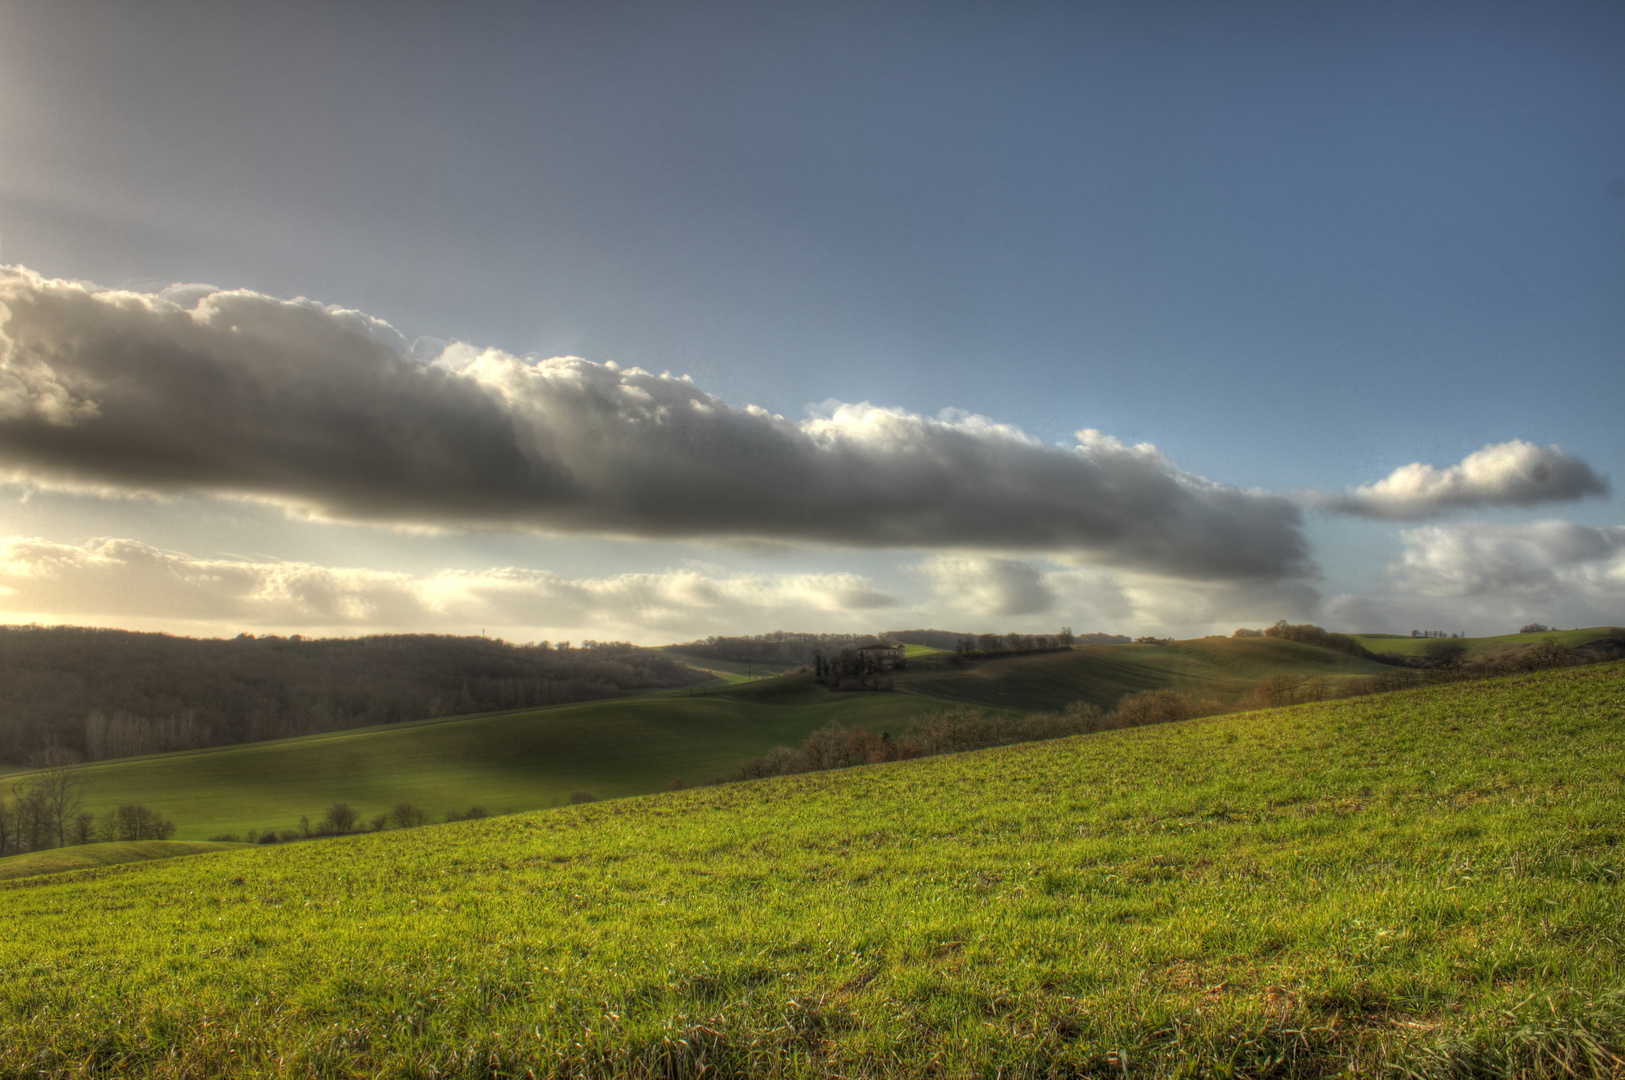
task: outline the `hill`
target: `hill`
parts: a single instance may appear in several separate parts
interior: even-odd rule
[[[661,653],[618,643],[513,644],[487,638],[421,634],[319,639],[241,636],[227,641],[84,627],[0,626],[0,762],[20,765],[46,746],[66,747],[95,760],[247,742],[416,719],[619,697],[630,692],[695,684],[706,677]]]
[[[26,853],[0,859],[0,880],[64,872],[132,862],[166,859],[244,847],[243,844],[196,841],[147,840],[89,844]]]
[[[1612,628],[1607,627],[1523,634],[1513,634],[1473,638],[1434,639],[1384,634],[1360,634],[1349,635],[1374,654],[1389,653],[1402,656],[1424,656],[1429,645],[1444,641],[1485,656],[1500,659],[1512,656],[1538,644],[1549,636],[1569,648],[1578,648],[1610,637]]]
[[[1612,1075],[1625,1048],[1619,790],[1625,759],[1625,665],[1613,663],[902,763],[325,842],[234,852],[0,884],[0,968],[22,976],[0,981],[0,1075],[761,1076]]]
[[[927,694],[993,708],[1056,709],[1079,699],[1108,709],[1126,694],[1158,689],[1174,689],[1231,705],[1262,679],[1272,674],[1323,676],[1331,685],[1391,670],[1383,665],[1314,646],[1273,638],[1210,638],[1161,644],[1086,646],[1072,650],[985,660],[964,668],[954,667],[946,657],[910,661],[910,668],[893,676],[898,691]]]
[[[1081,699],[1109,708],[1126,693],[1170,687],[1229,704],[1269,673],[1324,675],[1333,683],[1387,668],[1312,646],[1272,639],[1209,639],[1163,645],[1106,646],[989,660],[957,668],[949,655],[911,646],[908,670],[895,673],[896,694],[830,693],[802,674],[763,679],[746,674],[754,665],[690,657],[690,662],[711,664],[724,686],[480,716],[417,721],[221,748],[114,760],[87,766],[85,809],[103,818],[116,806],[140,802],[175,822],[180,840],[298,830],[301,817],[316,825],[329,805],[346,801],[367,821],[407,801],[435,818],[478,805],[495,814],[559,806],[583,790],[601,798],[644,794],[725,777],[777,745],[798,745],[811,732],[832,723],[899,732],[921,715],[957,704],[1011,710],[1054,709]]]
[[[604,799],[663,790],[676,781],[694,785],[722,777],[776,745],[799,743],[808,733],[835,720],[880,728],[906,725],[908,718],[952,703],[913,695],[831,695],[802,675],[710,692],[585,703],[467,718],[421,721],[228,747],[100,762],[85,767],[85,808],[101,817],[119,805],[140,802],[175,822],[179,840],[295,828],[302,814],[315,823],[333,802],[347,801],[367,820],[406,800],[434,816],[479,805],[494,813],[559,806],[582,790]]]

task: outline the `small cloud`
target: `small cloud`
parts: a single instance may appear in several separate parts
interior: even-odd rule
[[[1023,616],[1043,613],[1054,609],[1057,597],[1038,570],[1023,562],[999,557],[944,555],[927,560],[916,567],[929,579],[936,595],[958,610],[981,616]]]
[[[1610,490],[1608,480],[1594,472],[1586,462],[1570,455],[1557,445],[1541,447],[1519,440],[1488,445],[1457,464],[1441,469],[1420,462],[1402,466],[1381,481],[1364,485],[1347,494],[1308,493],[1309,502],[1336,513],[1394,520],[1419,520],[1455,510],[1499,506],[1530,506],[1551,502],[1576,500],[1589,495],[1607,497]]]

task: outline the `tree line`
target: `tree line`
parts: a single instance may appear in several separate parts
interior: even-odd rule
[[[176,827],[157,812],[140,804],[122,805],[98,820],[96,815],[83,809],[84,784],[76,755],[61,748],[49,748],[36,755],[31,762],[35,770],[13,784],[10,798],[0,797],[0,856],[53,848],[111,841],[163,840],[172,837]]]
[[[816,653],[836,653],[842,648],[868,639],[866,635],[846,634],[827,634],[775,631],[764,634],[732,637],[726,636],[711,636],[704,639],[666,647],[671,651],[709,659],[792,667],[812,664]]]
[[[0,626],[0,763],[20,765],[48,747],[63,748],[93,760],[238,743],[454,714],[540,706],[618,696],[633,690],[682,686],[707,677],[658,652],[616,642],[513,644],[492,638],[442,635],[381,635],[339,639],[241,635],[234,639],[200,639],[99,628]]]
[[[744,765],[732,780],[748,780],[926,757],[1119,729],[1179,721],[1225,711],[1219,703],[1174,690],[1156,690],[1127,695],[1109,712],[1087,702],[1075,702],[1056,712],[1016,714],[990,713],[963,707],[938,711],[915,720],[900,735],[832,724],[811,734],[798,748],[778,747]]]

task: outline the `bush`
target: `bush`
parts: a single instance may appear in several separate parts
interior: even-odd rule
[[[489,813],[486,808],[476,805],[463,812],[453,810],[445,812],[445,822],[453,822],[469,820],[480,820],[488,817]]]
[[[263,844],[273,844],[277,842],[279,838],[276,830],[267,830],[259,835],[258,843]]]
[[[593,793],[586,791],[578,791],[571,794],[569,798],[569,802],[571,805],[589,803],[598,801],[598,797]]]
[[[1536,622],[1525,625],[1519,629],[1518,633],[1522,634],[1539,633],[1545,633],[1551,630],[1552,628],[1543,624]]]

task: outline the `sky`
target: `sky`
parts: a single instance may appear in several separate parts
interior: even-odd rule
[[[911,3],[815,4],[0,3],[0,621],[103,625],[209,636],[417,631],[651,644],[774,630],[1094,631],[1186,637],[1287,620],[1351,631],[1508,633],[1531,621],[1562,627],[1625,623],[1625,438],[1625,9],[1614,3]]]

